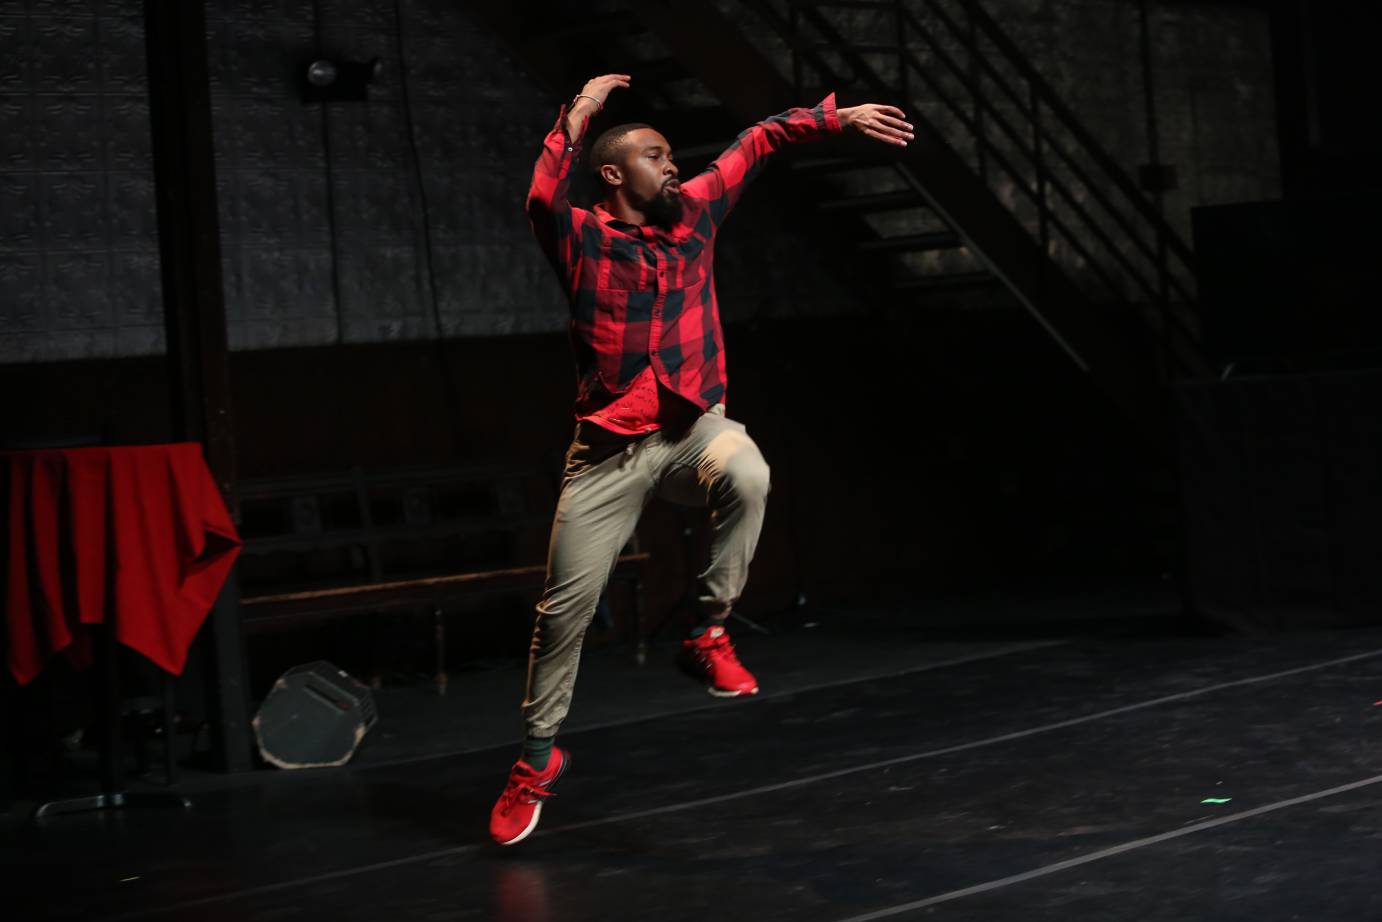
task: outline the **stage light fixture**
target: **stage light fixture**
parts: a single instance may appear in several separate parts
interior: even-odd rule
[[[300,72],[303,78],[300,87],[303,103],[350,101],[364,101],[368,99],[368,86],[382,75],[383,69],[382,59],[376,57],[363,62],[319,58],[306,63]]]
[[[309,84],[315,87],[324,88],[334,83],[338,76],[338,70],[334,62],[327,60],[318,60],[313,62],[308,66],[307,79]]]

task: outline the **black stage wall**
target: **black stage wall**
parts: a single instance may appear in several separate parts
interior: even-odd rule
[[[1374,624],[1382,620],[1382,421],[1382,370],[1307,375],[1267,376],[1181,385],[1177,392],[1187,513],[1189,580],[1193,605],[1202,613],[1243,628],[1256,630],[1311,626]]]
[[[977,592],[1011,593],[1155,582],[1169,569],[1176,523],[1167,474],[1098,392],[1020,308],[993,306],[952,312],[880,309],[864,320],[785,321],[727,328],[731,414],[745,421],[772,466],[774,490],[744,606],[761,613],[787,607],[804,591],[812,602],[862,604]],[[245,479],[333,470],[500,460],[557,471],[569,436],[574,379],[567,340],[559,334],[447,340],[444,366],[436,343],[422,342],[236,352],[230,355],[239,467]],[[117,444],[168,439],[166,384],[161,357],[117,360],[0,366],[0,392],[26,395],[0,407],[0,434],[44,439],[91,432]],[[653,606],[681,592],[680,516],[668,506],[652,504],[643,537],[663,555],[648,594]],[[450,368],[458,406],[443,383],[443,367]]]

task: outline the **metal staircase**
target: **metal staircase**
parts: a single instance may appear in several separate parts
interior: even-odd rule
[[[1038,243],[1094,303],[1128,305],[1146,327],[1163,338],[1170,375],[1204,374],[1194,302],[1195,274],[1193,252],[1130,177],[1102,147],[977,0],[723,0],[717,8],[737,18],[738,26],[775,39],[772,55],[780,73],[790,76],[798,97],[810,97],[816,86],[851,88],[904,100],[909,112],[924,117]],[[963,231],[964,214],[943,222],[915,195],[906,214],[905,196],[927,178],[907,175],[909,164],[899,161],[892,187],[857,197],[856,206],[868,212],[886,206],[895,216],[877,227],[886,238],[900,236],[924,243],[936,243],[935,229],[939,224]]]
[[[850,252],[855,276],[881,280],[872,297],[922,304],[916,291],[1000,282],[1128,413],[1137,418],[1159,417],[1158,381],[1207,374],[1195,322],[1193,254],[1133,181],[1096,142],[976,0],[835,0],[723,0],[692,4],[606,0],[597,4],[544,4],[541,17],[512,6],[479,13],[540,79],[563,97],[594,72],[632,72],[639,108],[674,128],[684,171],[719,152],[744,126],[790,105],[810,104],[832,89],[849,102],[893,102],[905,109],[918,137],[907,149],[804,149],[784,158],[792,185],[809,185],[809,194],[781,197],[792,221],[805,221],[838,252]]]

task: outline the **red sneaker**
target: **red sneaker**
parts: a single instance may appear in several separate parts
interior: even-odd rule
[[[569,753],[554,746],[546,769],[539,771],[520,759],[512,768],[505,788],[491,812],[490,834],[499,845],[512,845],[529,836],[537,826],[544,800],[552,795],[550,788],[565,771],[570,763]]]
[[[742,665],[738,659],[724,627],[716,626],[707,630],[698,637],[683,640],[679,661],[682,668],[694,677],[705,683],[709,694],[719,697],[735,697],[747,694],[756,694],[759,689],[756,679]]]

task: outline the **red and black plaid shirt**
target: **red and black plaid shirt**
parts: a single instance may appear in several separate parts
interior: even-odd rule
[[[593,211],[574,207],[567,201],[571,170],[580,153],[580,141],[568,138],[564,105],[536,163],[526,206],[539,243],[556,270],[571,307],[570,331],[578,371],[577,416],[585,419],[616,402],[638,379],[652,385],[644,371],[650,368],[657,383],[704,411],[724,399],[726,384],[723,338],[713,282],[713,251],[717,230],[768,156],[789,144],[811,140],[840,131],[833,92],[812,109],[794,108],[768,118],[745,131],[706,170],[681,184],[683,216],[671,230],[622,222],[597,205]],[[616,424],[633,432],[656,428],[655,419],[638,418],[647,402],[631,401]]]

